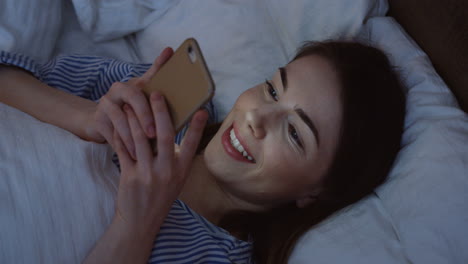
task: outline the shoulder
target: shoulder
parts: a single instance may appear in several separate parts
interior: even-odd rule
[[[155,246],[151,255],[150,263],[157,263],[165,261],[169,263],[179,260],[191,261],[197,263],[217,262],[222,263],[249,263],[251,251],[251,243],[239,240],[231,235],[223,229],[212,224],[192,210],[180,200],[174,202],[172,208],[165,221],[155,242]],[[167,250],[169,246],[171,250]]]

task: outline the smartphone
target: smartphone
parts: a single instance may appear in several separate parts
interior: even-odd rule
[[[197,42],[194,38],[189,38],[180,45],[169,60],[165,63],[153,77],[148,84],[143,90],[148,97],[154,91],[159,91],[164,96],[176,133],[180,131],[193,115],[197,111],[213,97],[215,89],[214,83],[208,69],[200,48]]]

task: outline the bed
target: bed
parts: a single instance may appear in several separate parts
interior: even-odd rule
[[[56,55],[75,53],[106,56],[133,62],[151,62],[165,46],[177,47],[186,37],[195,37],[200,44],[217,87],[214,102],[222,119],[241,92],[271,75],[277,67],[288,62],[301,42],[306,40],[355,39],[383,48],[397,68],[407,89],[407,112],[401,150],[387,182],[361,201],[338,212],[303,236],[290,256],[290,263],[468,263],[468,105],[467,52],[468,40],[467,3],[460,0],[441,1],[375,0],[240,0],[172,1],[116,0],[18,1],[9,0],[0,2],[0,50],[21,52],[43,62]],[[109,146],[86,142],[63,130],[41,122],[13,108],[0,104],[0,263],[79,263],[104,231],[112,216],[119,174],[111,161],[112,151]]]

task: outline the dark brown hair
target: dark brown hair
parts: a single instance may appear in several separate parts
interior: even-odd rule
[[[289,204],[263,213],[234,213],[225,217],[220,225],[231,231],[245,231],[253,242],[253,257],[257,263],[286,263],[298,239],[308,230],[337,211],[372,193],[374,189],[385,181],[400,147],[405,111],[405,99],[403,89],[398,77],[385,54],[377,48],[354,42],[328,41],[326,42],[307,42],[300,49],[292,61],[306,56],[317,55],[329,60],[336,71],[341,84],[341,101],[343,105],[343,118],[337,150],[334,158],[324,178],[323,189],[316,201],[305,208],[298,209],[293,201]],[[213,136],[219,125],[208,128]]]

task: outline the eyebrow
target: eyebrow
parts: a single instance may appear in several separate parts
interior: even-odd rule
[[[314,123],[310,117],[306,114],[302,108],[296,108],[295,111],[299,116],[302,120],[309,128],[313,133],[317,142],[318,146],[320,141],[319,138],[319,134],[317,129]],[[287,73],[285,68],[281,67],[282,68],[279,68],[281,80],[284,92],[286,92],[288,86],[287,85]]]

